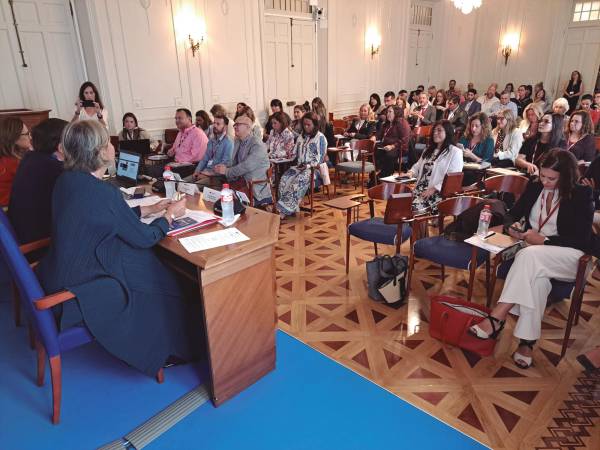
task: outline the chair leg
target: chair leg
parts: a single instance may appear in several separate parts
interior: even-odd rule
[[[336,167],[336,169],[334,169],[334,180],[333,184],[334,186],[334,190],[333,194],[335,198],[335,196],[337,191],[337,186],[339,179],[338,181],[339,174]]]
[[[35,349],[35,333],[33,327],[31,323],[29,323],[28,326],[28,332],[29,344],[31,350]]]
[[[61,396],[62,391],[61,368],[61,362],[60,355],[57,355],[50,358],[50,365],[52,385],[53,410],[52,421],[53,424],[58,424],[60,420]]]
[[[350,273],[349,272],[349,268],[350,250],[350,234],[348,230],[347,229],[346,246],[346,274]]]
[[[469,279],[468,288],[467,301],[471,301],[473,291],[476,268],[476,264],[471,264],[471,267],[469,273]]]
[[[409,294],[411,289],[412,275],[414,265],[415,261],[413,245],[412,241],[411,244],[409,252],[409,262],[408,266],[407,283],[407,297]]]
[[[45,370],[46,352],[41,341],[37,338],[35,338],[35,346],[37,353],[37,377],[36,382],[38,386],[44,386],[45,376]]]
[[[489,254],[486,259],[486,272],[485,274],[486,278],[486,282],[485,286],[486,290],[486,307],[490,307],[491,300],[490,287],[490,261]]]
[[[375,255],[378,256],[378,248],[377,243],[374,242],[374,247]]]
[[[159,384],[162,384],[164,381],[164,369],[162,368],[161,367],[156,376],[156,379]]]
[[[443,265],[440,266],[441,271],[441,275],[442,283],[443,285],[445,278],[445,266]]]
[[[13,309],[14,319],[15,324],[17,327],[21,326],[21,305],[19,293],[16,284],[13,282],[11,282],[12,290]]]

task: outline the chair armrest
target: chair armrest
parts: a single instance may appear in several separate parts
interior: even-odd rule
[[[51,241],[50,238],[45,238],[40,240],[25,244],[19,246],[20,251],[25,255],[40,249],[49,247]]]
[[[580,278],[585,276],[587,269],[589,264],[592,259],[592,255],[586,254],[581,257],[580,258],[578,262],[577,279],[576,278],[577,282]],[[581,280],[584,281],[586,280]]]
[[[69,291],[62,291],[57,293],[46,296],[34,301],[35,307],[38,310],[45,310],[69,300],[76,298],[75,294]]]

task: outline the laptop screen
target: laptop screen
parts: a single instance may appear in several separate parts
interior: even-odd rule
[[[117,166],[117,177],[123,177],[131,179],[136,181],[138,175],[140,163],[140,155],[138,154],[121,151],[119,155],[119,158]]]

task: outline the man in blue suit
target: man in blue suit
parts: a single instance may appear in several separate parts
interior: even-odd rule
[[[477,92],[473,87],[467,91],[466,96],[466,100],[460,105],[463,110],[466,111],[469,117],[476,113],[481,111],[481,104],[476,100],[477,96]]]

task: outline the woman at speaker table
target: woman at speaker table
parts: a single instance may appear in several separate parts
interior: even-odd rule
[[[591,187],[577,184],[578,174],[577,162],[570,152],[560,149],[551,149],[540,163],[540,177],[530,182],[525,191],[508,214],[505,223],[510,235],[527,243],[526,247],[518,252],[507,276],[501,296],[496,306],[485,320],[469,329],[471,333],[481,339],[495,338],[501,331],[509,312],[519,316],[513,334],[520,339],[518,347],[513,356],[514,363],[524,370],[533,364],[532,354],[535,343],[541,334],[541,324],[548,296],[552,288],[550,279],[575,280],[579,257],[590,250],[592,238],[592,222],[594,207]],[[523,219],[526,225],[521,225]]]
[[[168,204],[164,202],[142,208],[129,208],[120,191],[112,185],[102,181],[102,176],[110,164],[114,163],[114,151],[105,128],[95,121],[83,121],[70,124],[63,132],[62,143],[65,159],[65,172],[57,179],[53,194],[52,241],[49,251],[39,264],[38,275],[45,292],[52,293],[67,289],[76,294],[76,299],[65,303],[55,309],[59,328],[64,328],[83,322],[99,344],[111,354],[150,376],[155,376],[171,355],[185,360],[197,357],[202,349],[197,347],[202,341],[203,330],[197,321],[192,325],[191,319],[194,315],[178,279],[157,257],[152,248],[165,237],[173,218],[185,212],[185,200]],[[138,219],[150,210],[162,210],[163,215],[147,226]]]
[[[538,133],[534,136],[524,141],[518,156],[514,163],[517,168],[524,169],[531,175],[539,175],[539,164],[548,151],[554,148],[566,149],[566,142],[563,131],[564,127],[564,115],[555,113],[548,113],[543,116],[538,124]]]
[[[150,140],[150,147],[151,151],[155,151],[158,145],[158,141],[154,139],[150,136],[149,132],[144,129],[139,127],[137,117],[131,111],[124,114],[122,119],[123,129],[119,132],[118,137],[119,141],[136,140]]]
[[[78,98],[75,103],[75,112],[71,122],[74,122],[80,120],[92,120],[97,121],[107,129],[108,129],[108,115],[97,88],[91,81],[86,81],[81,86],[79,91]]]

